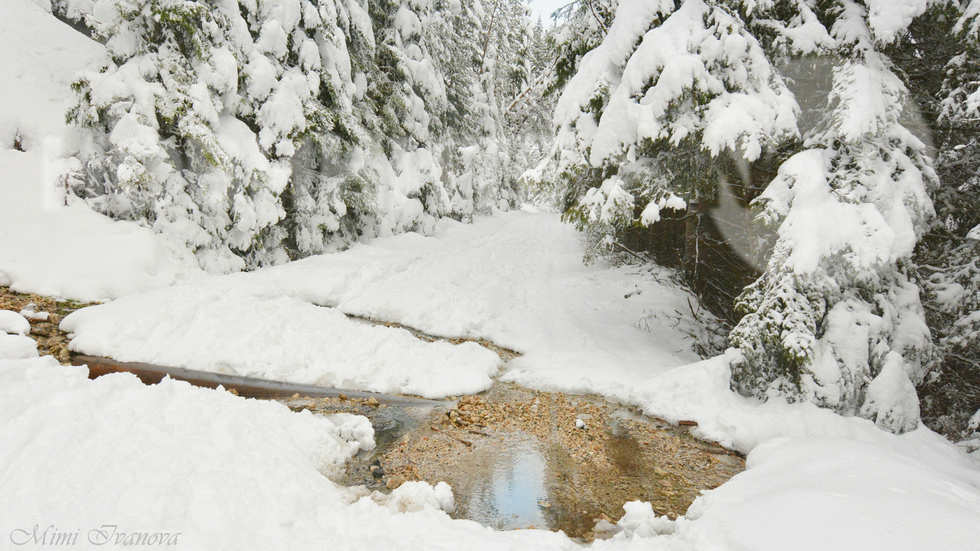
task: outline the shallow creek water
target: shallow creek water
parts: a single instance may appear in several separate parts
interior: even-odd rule
[[[456,501],[455,517],[474,520],[495,529],[542,528],[561,531],[586,541],[603,535],[593,531],[598,520],[615,521],[623,515],[622,504],[635,500],[650,501],[657,513],[675,517],[682,514],[702,490],[714,488],[745,468],[741,455],[692,436],[688,426],[677,426],[639,414],[631,408],[595,397],[533,391],[511,384],[499,383],[480,396],[466,396],[436,407],[391,407],[368,405],[355,400],[305,399],[286,401],[293,409],[310,409],[315,412],[356,411],[371,418],[376,430],[377,449],[361,454],[350,463],[343,483],[386,492],[409,480],[444,481],[451,484]]]

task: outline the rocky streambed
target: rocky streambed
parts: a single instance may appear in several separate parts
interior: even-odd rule
[[[714,488],[744,469],[744,460],[739,454],[690,435],[690,426],[672,424],[638,414],[634,409],[592,396],[577,396],[529,390],[512,384],[500,383],[478,396],[464,396],[439,408],[395,408],[340,399],[294,399],[286,402],[295,409],[309,409],[314,412],[355,411],[371,417],[377,430],[378,448],[362,453],[349,465],[345,482],[387,492],[408,481],[447,482],[453,487],[457,509],[453,516],[474,520],[498,529],[542,528],[556,530],[586,541],[610,534],[602,530],[623,515],[623,503],[636,500],[651,502],[656,512],[673,518],[684,513],[702,490]]]
[[[69,341],[68,335],[59,329],[58,325],[65,315],[91,304],[72,301],[63,301],[40,295],[17,293],[6,287],[0,287],[0,309],[9,310],[20,313],[29,319],[31,326],[30,336],[37,342],[39,355],[52,355],[64,364],[70,363],[71,356],[67,347]]]

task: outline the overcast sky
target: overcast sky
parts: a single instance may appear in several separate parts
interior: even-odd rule
[[[544,23],[548,23],[550,14],[556,9],[569,3],[572,0],[530,0],[529,4],[536,16],[540,14],[541,18]]]

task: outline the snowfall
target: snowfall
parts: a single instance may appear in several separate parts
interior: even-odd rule
[[[654,267],[584,265],[582,238],[554,214],[525,210],[476,218],[472,224],[442,221],[431,235],[406,234],[360,242],[348,250],[249,273],[209,277],[187,263],[152,232],[133,224],[111,221],[65,195],[56,182],[66,166],[68,83],[103,54],[100,46],[63,24],[31,0],[2,0],[0,39],[0,285],[56,297],[103,302],[66,317],[61,327],[74,334],[71,349],[85,354],[296,382],[436,398],[479,392],[501,379],[544,390],[600,394],[670,421],[695,420],[698,435],[747,454],[746,471],[703,495],[676,521],[656,516],[648,503],[627,503],[616,536],[590,545],[597,549],[907,550],[980,549],[980,460],[924,427],[897,437],[865,420],[845,417],[805,404],[749,400],[729,390],[727,366],[733,353],[702,361],[691,350],[698,323],[690,313],[695,300],[672,283],[670,272]],[[570,549],[584,546],[560,534],[542,530],[495,531],[471,521],[452,519],[453,493],[446,484],[407,483],[386,496],[335,483],[349,457],[375,446],[368,419],[345,414],[326,417],[170,380],[148,387],[127,373],[89,380],[87,367],[63,367],[51,357],[39,357],[24,316],[0,311],[0,549],[39,546],[39,538],[77,535],[76,546],[111,547],[136,534],[159,534],[159,541],[180,549]],[[368,324],[358,317],[401,324],[435,336],[483,338],[523,354],[507,362],[475,343],[426,342],[404,329]],[[17,135],[24,151],[12,147]]]

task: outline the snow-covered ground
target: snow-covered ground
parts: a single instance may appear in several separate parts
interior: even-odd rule
[[[326,418],[294,413],[278,403],[246,399],[173,381],[146,387],[128,373],[87,380],[85,367],[63,367],[50,358],[0,360],[0,492],[0,527],[5,545],[36,547],[66,538],[83,548],[126,548],[131,541],[167,541],[179,549],[288,549],[322,547],[334,549],[572,549],[580,546],[560,534],[537,530],[495,532],[472,521],[451,520],[452,493],[445,485],[405,484],[389,496],[339,486],[330,479],[353,452],[373,447],[372,430],[364,417],[342,415]],[[710,550],[722,549],[799,550],[847,549],[876,550],[976,549],[980,538],[980,474],[975,463],[926,428],[899,437],[880,431],[868,422],[852,422],[849,436],[768,439],[749,454],[746,471],[695,501],[686,515],[674,522],[655,516],[647,503],[628,503],[617,536],[591,545],[596,549]]]
[[[128,224],[111,222],[80,205],[58,206],[59,149],[35,145],[60,142],[70,73],[98,54],[98,48],[25,0],[5,0],[0,28],[0,129],[25,128],[24,153],[0,133],[0,283],[68,298],[116,298],[66,318],[79,350],[135,360],[435,396],[480,390],[496,376],[536,387],[598,393],[630,402],[667,419],[695,419],[702,434],[748,452],[747,471],[699,498],[677,522],[655,517],[647,504],[628,504],[619,535],[591,545],[597,549],[711,550],[980,549],[980,464],[925,427],[897,437],[866,421],[836,415],[808,404],[758,403],[730,392],[726,356],[698,362],[690,350],[687,296],[658,271],[583,265],[580,237],[551,214],[520,212],[478,219],[472,226],[443,221],[432,236],[404,235],[364,242],[347,251],[248,274],[190,279],[149,232]],[[22,321],[8,313],[0,324],[0,548],[41,547],[37,538],[72,538],[79,547],[113,548],[138,534],[176,542],[177,549],[571,549],[579,546],[562,535],[539,530],[498,532],[447,516],[453,501],[446,486],[407,484],[388,497],[342,487],[330,480],[350,455],[374,444],[366,419],[354,416],[323,417],[293,413],[283,406],[170,381],[148,388],[126,373],[88,381],[85,368],[60,367],[52,358],[36,358]],[[344,313],[397,322],[437,335],[486,338],[524,354],[505,364],[475,344],[424,343],[402,330],[363,325]],[[26,82],[39,83],[32,94],[19,89]]]
[[[595,392],[631,401],[636,383],[697,359],[685,331],[695,331],[685,291],[656,281],[656,271],[583,265],[581,237],[554,214],[514,212],[476,219],[472,225],[443,220],[433,237],[410,234],[372,240],[337,254],[325,255],[251,273],[217,277],[128,297],[71,315],[62,326],[76,335],[71,348],[87,354],[206,370],[234,372],[296,382],[318,382],[368,390],[413,393],[433,397],[480,391],[488,388],[499,363],[495,355],[474,344],[423,343],[402,330],[366,327],[337,313],[397,322],[437,336],[483,338],[524,354],[506,365],[503,378],[532,386],[576,392]]]
[[[88,354],[112,357],[124,361],[138,361],[278,380],[381,392],[411,393],[434,398],[488,389],[501,361],[497,355],[472,342],[454,346],[446,342],[427,343],[403,329],[372,326],[350,320],[336,309],[319,307],[290,296],[258,296],[238,288],[215,285],[183,285],[136,295],[74,313],[66,318],[64,327],[75,333],[71,348]]]

